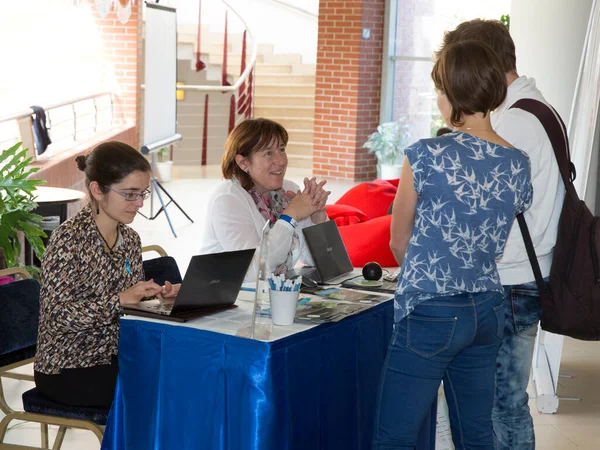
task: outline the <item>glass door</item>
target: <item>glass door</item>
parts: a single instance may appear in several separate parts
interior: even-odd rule
[[[454,29],[459,23],[476,18],[497,19],[510,13],[510,0],[388,0],[387,35],[384,66],[383,68],[381,122],[394,121],[402,121],[409,125],[413,141],[434,135],[438,128],[444,125],[436,105],[436,97],[430,75],[433,65],[433,54],[440,47],[445,31]]]

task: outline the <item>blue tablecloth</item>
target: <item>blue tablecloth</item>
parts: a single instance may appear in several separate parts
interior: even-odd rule
[[[120,374],[115,398],[101,449],[148,450],[152,449],[175,450],[193,449],[220,450],[369,450],[372,436],[374,411],[381,369],[392,331],[393,303],[389,301],[334,324],[325,324],[273,342],[263,342],[186,327],[136,320],[122,320],[119,356]],[[434,450],[435,422],[432,416],[424,425],[419,450]]]

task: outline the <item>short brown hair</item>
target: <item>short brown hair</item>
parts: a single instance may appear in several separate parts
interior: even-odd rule
[[[281,145],[287,146],[288,140],[288,134],[284,127],[275,121],[263,118],[256,118],[254,119],[246,119],[235,127],[229,135],[225,144],[225,151],[222,160],[222,174],[225,179],[238,179],[244,188],[248,190],[254,185],[250,176],[239,167],[235,159],[238,154],[248,158],[255,152],[265,149],[275,140]]]
[[[494,51],[500,62],[503,69],[504,73],[516,72],[516,63],[515,46],[508,29],[503,23],[497,20],[491,20],[476,19],[464,22],[458,25],[456,29],[445,33],[443,41],[442,48],[436,54],[439,58],[440,52],[447,46],[459,42],[470,40],[480,41],[487,45]]]
[[[480,112],[486,115],[498,107],[505,100],[507,89],[505,79],[500,63],[492,50],[486,45],[479,41],[464,41],[445,46],[441,52],[435,64],[431,74],[434,83],[437,90],[443,92],[447,97],[452,109],[450,121],[453,126],[461,126],[465,123],[462,119],[464,115],[470,115]]]

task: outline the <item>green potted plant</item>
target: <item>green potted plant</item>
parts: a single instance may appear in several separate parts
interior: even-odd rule
[[[411,142],[412,138],[409,129],[409,125],[404,122],[404,118],[394,122],[387,122],[378,126],[376,132],[372,133],[362,147],[369,149],[368,152],[376,155],[378,162],[378,174],[381,179],[395,179],[400,177],[402,162],[404,158],[404,150]]]
[[[170,152],[169,147],[164,147],[157,151],[156,174],[157,178],[162,182],[169,182],[172,178],[172,171],[173,163],[170,159]]]
[[[25,239],[29,242],[37,257],[41,260],[44,250],[44,245],[41,238],[47,236],[41,227],[42,216],[33,213],[37,206],[34,200],[37,186],[46,182],[42,180],[31,180],[27,178],[40,169],[30,167],[31,157],[27,158],[27,149],[21,148],[22,143],[18,143],[8,149],[0,152],[0,246],[3,250],[8,268],[20,265],[21,246],[19,237],[19,233],[23,234]]]

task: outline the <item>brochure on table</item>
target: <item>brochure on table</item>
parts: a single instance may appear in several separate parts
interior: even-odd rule
[[[363,311],[384,301],[391,299],[391,296],[353,290],[327,287],[310,294],[301,293],[298,305],[295,324],[288,326],[273,326],[270,317],[270,304],[266,303],[257,305],[255,329],[255,339],[266,341],[273,341],[311,328],[325,322],[335,322],[349,316]],[[157,319],[128,316],[124,316],[121,320],[143,320],[163,323],[173,326],[183,326],[243,337],[249,337],[251,328],[253,305],[255,296],[254,284],[249,285],[244,284],[236,302],[237,308],[221,311],[211,315],[194,319],[184,323],[166,322]],[[264,294],[261,298],[269,298]]]

